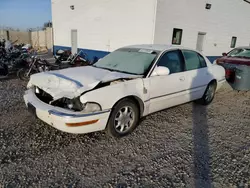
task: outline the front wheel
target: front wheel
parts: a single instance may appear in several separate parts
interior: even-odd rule
[[[197,102],[203,105],[208,105],[213,101],[216,91],[216,89],[217,85],[215,81],[214,82],[210,82],[208,85],[202,98],[199,100]]]
[[[27,81],[29,81],[30,77],[31,72],[30,74],[29,71],[29,69],[21,68],[23,69],[18,70],[17,75],[18,76],[20,80]]]
[[[106,130],[110,136],[119,138],[125,136],[129,134],[135,129],[138,124],[139,120],[139,110],[138,106],[133,100],[129,99],[124,99],[122,100],[116,104],[112,111],[107,125]]]

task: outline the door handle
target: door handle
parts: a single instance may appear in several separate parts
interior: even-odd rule
[[[180,77],[179,80],[181,81],[185,81],[185,77]]]

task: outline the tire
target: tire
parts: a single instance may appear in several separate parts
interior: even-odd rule
[[[209,105],[213,100],[215,96],[216,88],[217,86],[216,81],[213,81],[209,83],[202,98],[197,101],[197,103],[201,104],[202,105]]]
[[[30,75],[27,75],[27,73],[29,70],[30,69],[26,69],[22,68],[23,69],[18,70],[17,75],[18,76],[20,80],[27,81],[29,81],[30,77]]]
[[[0,64],[0,76],[5,76],[3,77],[8,76],[9,72],[8,70],[8,66],[5,64]]]
[[[112,111],[107,125],[106,130],[109,135],[113,137],[120,138],[129,134],[134,131],[134,130],[137,126],[139,122],[139,116],[140,114],[138,105],[132,100],[130,99],[124,99],[120,101],[114,106],[114,107]],[[127,110],[127,114],[126,112],[125,110]]]

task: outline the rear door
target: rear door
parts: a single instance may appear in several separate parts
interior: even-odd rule
[[[209,73],[206,61],[202,55],[194,51],[190,50],[182,50],[183,55],[185,60],[186,72],[187,76],[188,92],[188,97],[190,101],[198,99],[202,97],[204,93],[209,82],[212,80],[213,76]]]

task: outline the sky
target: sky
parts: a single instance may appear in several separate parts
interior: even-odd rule
[[[16,29],[20,29],[23,30],[25,29],[38,27],[42,27],[45,22],[51,21],[51,0],[0,0],[0,27],[4,26],[5,27],[12,27]]]

